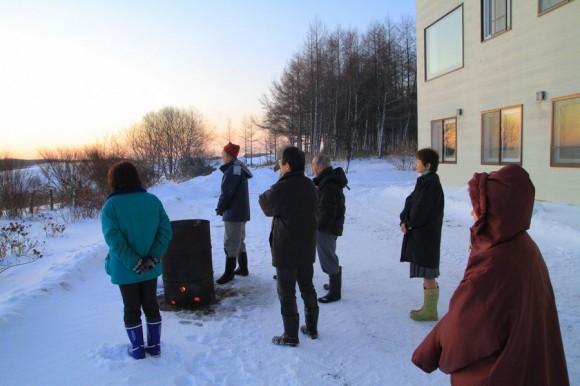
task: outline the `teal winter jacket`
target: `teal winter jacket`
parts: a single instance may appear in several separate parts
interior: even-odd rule
[[[152,194],[143,191],[123,194],[111,195],[104,204],[101,213],[102,232],[109,249],[105,264],[106,271],[111,277],[111,282],[120,285],[130,284],[149,280],[157,277],[162,274],[161,263],[157,264],[153,270],[139,275],[132,270],[139,260],[148,256],[152,256],[161,260],[167,249],[172,236],[171,224],[162,204],[158,198]]]

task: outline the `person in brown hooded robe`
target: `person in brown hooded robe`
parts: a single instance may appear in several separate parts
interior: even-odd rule
[[[412,354],[412,362],[427,373],[438,369],[451,375],[451,385],[567,386],[569,381],[558,317],[553,290],[546,265],[539,249],[527,232],[531,221],[535,190],[527,172],[521,166],[509,165],[493,173],[475,173],[468,184],[475,222],[471,228],[471,250],[464,276],[451,298],[448,311]]]

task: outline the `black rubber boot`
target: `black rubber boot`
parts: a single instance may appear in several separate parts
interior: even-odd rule
[[[321,303],[328,303],[337,301],[341,299],[341,295],[342,273],[342,267],[339,267],[339,273],[334,275],[329,275],[329,292],[324,296],[317,300]]]
[[[295,347],[299,345],[298,331],[299,327],[299,315],[294,315],[292,316],[283,316],[284,332],[281,336],[274,336],[272,339],[272,343],[279,345],[284,345],[288,346]]]
[[[247,253],[245,252],[241,252],[238,257],[238,267],[234,272],[235,275],[245,276],[249,276],[248,266]]]
[[[301,326],[300,330],[303,334],[307,335],[310,339],[317,339],[318,335],[318,331],[317,327],[319,312],[319,308],[305,308],[305,313],[306,325]]]
[[[234,279],[234,270],[236,266],[236,257],[226,257],[225,267],[225,271],[223,275],[217,280],[216,281],[217,284],[224,284]]]

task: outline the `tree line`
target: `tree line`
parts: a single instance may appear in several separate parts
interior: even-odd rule
[[[384,23],[374,22],[364,34],[340,28],[330,31],[318,20],[312,23],[302,46],[289,60],[278,80],[273,81],[269,91],[260,101],[264,109],[264,116],[258,124],[272,141],[284,136],[291,145],[297,146],[311,155],[322,151],[334,157],[345,157],[349,160],[355,156],[379,156],[412,152],[416,148],[417,134],[417,105],[415,24],[410,18],[402,18],[397,24],[387,19]]]

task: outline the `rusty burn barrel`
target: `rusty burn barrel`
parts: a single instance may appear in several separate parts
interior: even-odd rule
[[[191,307],[215,302],[215,293],[214,289],[210,231],[210,224],[208,220],[195,219],[171,221],[173,236],[167,251],[162,261],[163,273],[164,296],[167,303],[177,307]]]

